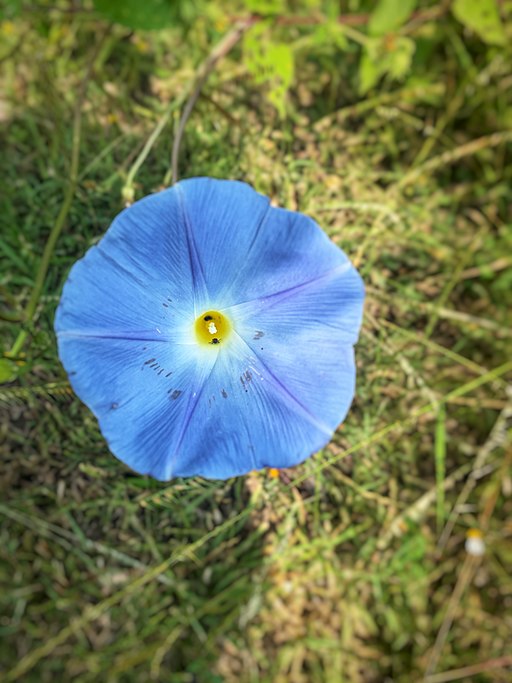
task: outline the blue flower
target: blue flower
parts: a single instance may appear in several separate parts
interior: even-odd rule
[[[333,244],[310,217],[269,205],[269,200],[241,182],[202,178],[183,181],[171,188],[145,198],[119,214],[101,241],[73,266],[64,288],[55,321],[60,357],[76,393],[94,414],[113,454],[133,469],[161,480],[192,475],[223,479],[265,467],[294,466],[325,445],[347,413],[354,394],[355,372],[353,349],[361,322],[364,293],[362,281],[344,253]]]

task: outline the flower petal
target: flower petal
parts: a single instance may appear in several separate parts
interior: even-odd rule
[[[296,464],[327,443],[348,409],[353,395],[355,373],[353,351],[361,320],[364,293],[361,280],[343,252],[336,247],[310,218],[270,206],[268,200],[243,183],[194,178],[136,203],[117,218],[101,242],[73,267],[55,318],[60,356],[77,394],[92,409],[114,454],[135,470],[161,479],[197,475],[222,479],[266,466],[283,467]],[[233,332],[216,347],[198,344],[194,331],[195,318],[206,310],[224,311]]]
[[[115,220],[99,244],[88,251],[85,257],[75,264],[64,288],[55,323],[56,331],[75,331],[140,337],[159,339],[168,327],[174,325],[177,318],[188,318],[194,314],[194,291],[202,297],[201,280],[193,277],[191,250],[178,196],[171,190],[146,197],[121,213]]]
[[[242,340],[236,340],[217,354],[200,351],[191,346],[161,342],[139,342],[134,340],[81,337],[78,341],[71,335],[63,335],[60,340],[60,354],[75,392],[86,402],[99,420],[100,428],[113,453],[135,471],[163,480],[178,476],[198,475],[223,479],[267,466],[285,467],[297,464],[328,441],[332,430],[312,415],[273,376],[269,369],[258,360]]]
[[[86,336],[77,337],[72,334],[62,334],[59,339],[60,357],[68,372],[73,389],[90,408],[98,419],[101,430],[112,452],[121,460],[137,472],[151,475],[158,479],[168,479],[169,464],[180,452],[186,452],[187,446],[185,439],[190,414],[193,410],[198,396],[215,362],[215,354],[197,353],[197,348],[191,345],[158,341],[143,341]]]
[[[261,298],[318,278],[349,261],[344,253],[334,245],[314,221],[305,215],[270,206],[267,198],[257,193],[249,186],[241,182],[200,178],[180,182],[177,187],[182,195],[183,210],[189,221],[199,260],[203,266],[207,289],[212,300],[225,307],[256,298]]]
[[[229,308],[225,311],[235,322],[237,332],[259,360],[267,365],[275,376],[299,402],[333,431],[344,418],[352,401],[355,382],[355,369],[352,346],[356,342],[362,316],[363,286],[360,277],[352,266],[345,264],[313,281],[263,299],[259,299]]]
[[[199,475],[207,477],[224,479],[268,466],[287,467],[297,464],[327,443],[332,435],[332,427],[311,413],[307,406],[301,404],[241,339],[237,336],[227,347],[222,349],[198,396],[179,450],[170,455],[166,477]]]
[[[271,209],[268,199],[256,192],[247,184],[236,181],[220,180],[209,178],[196,178],[182,181],[175,186],[191,233],[207,286],[210,301],[220,305],[236,302],[239,292],[233,291],[233,284],[237,279],[256,238],[266,221]]]

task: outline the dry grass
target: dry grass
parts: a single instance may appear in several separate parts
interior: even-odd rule
[[[280,119],[261,87],[250,81],[240,46],[217,66],[190,116],[181,148],[180,176],[206,175],[244,179],[281,205],[311,214],[360,267],[368,292],[364,326],[358,350],[358,392],[352,411],[328,448],[300,467],[273,477],[262,471],[230,482],[178,481],[162,484],[134,475],[109,455],[91,414],[69,393],[57,356],[51,321],[68,268],[104,231],[131,191],[137,198],[160,187],[169,172],[176,99],[192,86],[194,71],[223,34],[205,19],[195,23],[184,42],[180,28],[155,34],[133,34],[119,27],[110,28],[96,53],[104,22],[72,13],[32,11],[0,27],[5,39],[0,116],[3,120],[1,176],[10,188],[0,211],[1,291],[6,298],[1,335],[6,350],[26,331],[9,369],[17,378],[0,385],[2,448],[0,554],[0,667],[5,681],[121,681],[326,683],[508,681],[510,674],[512,583],[509,575],[512,493],[510,435],[511,404],[510,321],[506,298],[510,291],[511,201],[510,62],[505,50],[488,49],[449,19],[432,22],[425,39],[429,53],[403,84],[384,81],[363,99],[356,92],[357,50],[303,49],[304,29],[283,27],[291,44],[297,43],[296,72],[285,119]],[[17,322],[29,302],[45,243],[64,203],[74,148],[77,155],[76,181],[31,323]],[[487,548],[483,558],[470,557],[463,547],[469,528],[480,528]],[[80,116],[80,140],[73,139],[73,110]],[[139,168],[133,166],[148,139],[148,154]],[[76,107],[84,83],[84,105]]]

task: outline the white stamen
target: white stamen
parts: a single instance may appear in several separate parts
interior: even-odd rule
[[[208,330],[211,335],[212,333],[212,335],[217,333],[217,329],[214,322],[210,322],[208,325]]]

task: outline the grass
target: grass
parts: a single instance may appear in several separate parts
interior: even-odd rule
[[[448,15],[409,22],[402,31],[418,43],[412,68],[400,82],[384,78],[366,96],[358,93],[359,42],[365,38],[365,3],[352,3],[362,22],[349,28],[349,45],[310,40],[312,28],[276,23],[268,35],[294,46],[295,75],[280,118],[265,85],[254,78],[241,42],[213,69],[186,125],[179,158],[180,177],[203,175],[244,179],[282,206],[311,214],[358,265],[368,291],[364,325],[357,349],[358,387],[353,408],[328,447],[299,467],[273,476],[263,471],[230,481],[178,480],[163,484],[133,474],[109,454],[92,414],[72,395],[57,357],[51,322],[68,269],[101,235],[127,199],[156,191],[170,174],[172,141],[182,103],[193,88],[197,69],[231,26],[217,5],[188,26],[154,33],[132,32],[62,1],[50,13],[37,5],[1,24],[2,186],[0,220],[2,376],[0,391],[2,446],[0,520],[0,670],[5,681],[120,681],[328,683],[507,681],[510,675],[512,581],[507,570],[511,560],[511,332],[509,307],[512,185],[510,51],[486,45]],[[479,528],[487,547],[480,559],[465,552],[466,533]]]

